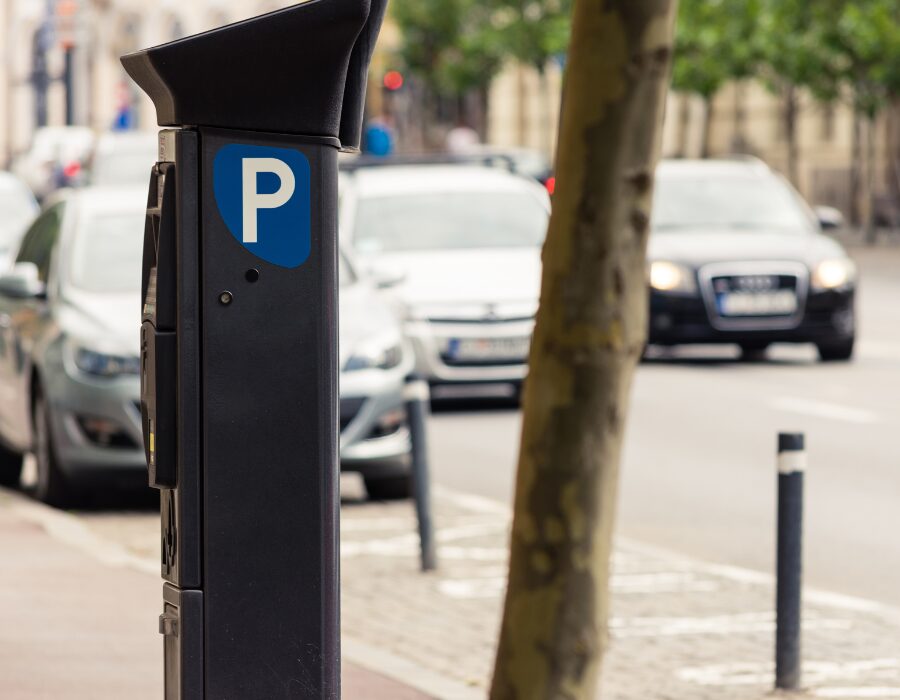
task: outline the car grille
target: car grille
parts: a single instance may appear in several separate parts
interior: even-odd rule
[[[365,398],[344,398],[340,400],[339,418],[340,424],[340,430],[342,431],[355,419],[365,402]]]
[[[441,354],[441,359],[444,364],[450,367],[492,367],[515,366],[520,366],[524,364],[522,359],[508,359],[472,360],[463,360],[457,359],[445,354]]]
[[[709,319],[714,327],[724,330],[764,330],[796,327],[803,317],[808,285],[808,274],[804,265],[792,263],[737,263],[733,264],[710,265],[702,268],[699,275],[702,293]]]

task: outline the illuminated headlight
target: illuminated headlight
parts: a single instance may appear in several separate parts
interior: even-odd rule
[[[403,349],[402,342],[394,336],[375,338],[359,344],[345,364],[344,371],[354,371],[368,369],[375,369],[388,370],[399,366],[403,358]]]
[[[661,291],[691,293],[696,291],[696,283],[692,271],[686,266],[666,261],[656,261],[650,264],[649,280],[652,288]]]
[[[83,347],[77,346],[72,349],[72,354],[76,367],[84,373],[96,376],[109,377],[124,375],[140,375],[140,359],[135,356],[125,356],[113,355],[95,351]]]
[[[853,282],[856,278],[856,265],[848,258],[826,260],[818,264],[815,269],[812,278],[812,284],[814,288],[821,289],[834,289],[843,287]]]

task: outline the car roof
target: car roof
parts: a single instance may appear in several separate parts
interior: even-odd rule
[[[360,197],[373,197],[415,193],[482,192],[543,192],[543,188],[532,180],[510,173],[503,169],[481,166],[457,165],[394,165],[380,167],[360,168],[348,176],[353,181]]]
[[[756,158],[748,157],[736,157],[734,158],[702,159],[665,159],[660,161],[657,174],[666,177],[677,177],[700,176],[709,178],[728,177],[771,177],[773,173],[766,164]]]

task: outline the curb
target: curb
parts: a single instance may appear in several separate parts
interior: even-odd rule
[[[160,575],[160,564],[155,559],[136,556],[120,545],[96,534],[75,515],[42,504],[21,493],[0,487],[0,507],[6,507],[21,519],[40,526],[51,537],[78,550],[106,566],[130,568],[146,574]],[[479,690],[419,667],[415,663],[342,634],[341,641],[342,659],[391,679],[440,700],[483,700],[484,696]]]

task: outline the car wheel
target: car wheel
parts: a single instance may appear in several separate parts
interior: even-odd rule
[[[49,406],[42,394],[38,393],[35,398],[33,410],[34,451],[37,471],[37,483],[35,489],[35,496],[44,503],[58,507],[65,505],[69,499],[69,487],[59,467],[51,434]]]
[[[23,455],[9,450],[0,444],[0,486],[14,487],[19,485],[23,463]]]
[[[769,343],[755,343],[753,344],[740,344],[740,360],[747,362],[755,362],[764,361],[766,358],[766,353]]]
[[[375,500],[400,500],[409,498],[412,494],[412,481],[411,476],[403,476],[380,478],[368,478],[364,480],[367,491],[370,499]]]
[[[817,344],[817,348],[820,359],[825,362],[838,361],[847,361],[851,359],[853,355],[855,337],[850,338],[837,341],[830,341]]]

